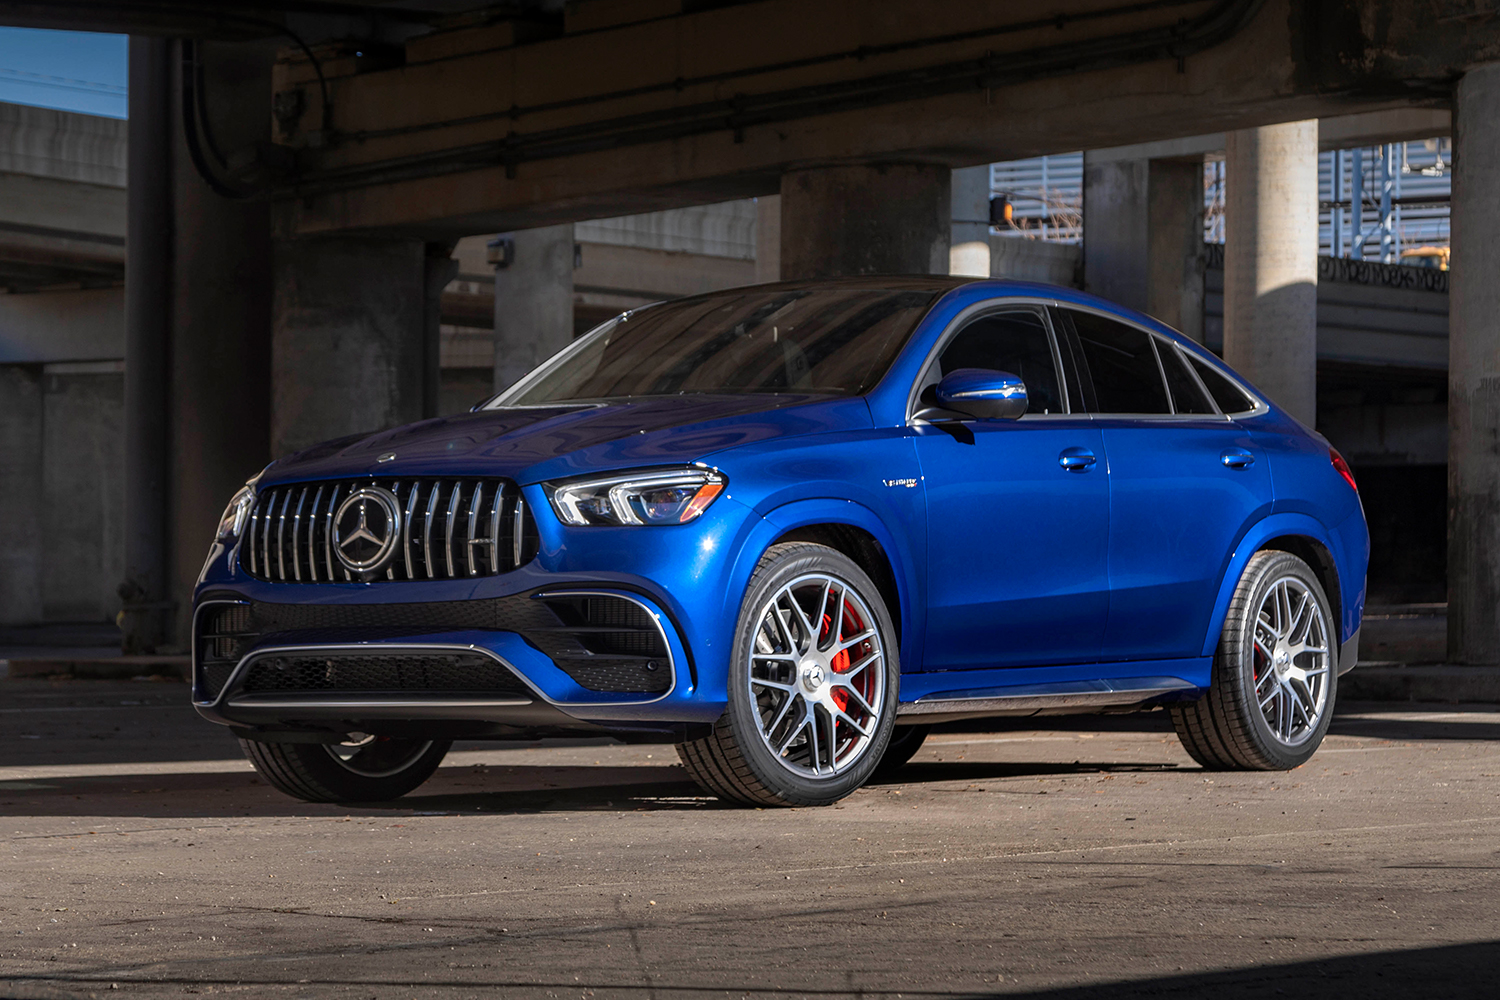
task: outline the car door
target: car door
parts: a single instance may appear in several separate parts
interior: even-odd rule
[[[958,321],[948,340],[940,343],[920,383],[913,433],[924,481],[928,515],[927,624],[923,669],[944,670],[1083,662],[1097,659],[1107,616],[1108,487],[1100,434],[1086,415],[1071,413],[1045,308],[1000,308]],[[978,420],[934,408],[933,387],[944,374],[962,367],[1008,371],[1026,382],[1029,412],[1017,420]]]
[[[1172,340],[1097,312],[1067,308],[1068,334],[1082,374],[1092,384],[1094,416],[1108,454],[1110,491],[1109,612],[1102,653],[1106,660],[1166,659],[1201,655],[1219,584],[1238,539],[1250,522],[1269,510],[1271,489],[1268,460],[1250,434],[1222,414]]]

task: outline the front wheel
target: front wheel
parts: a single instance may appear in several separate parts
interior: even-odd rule
[[[692,778],[720,798],[745,804],[783,806],[830,804],[848,795],[868,781],[886,750],[897,712],[899,666],[893,625],[877,588],[857,564],[836,550],[811,543],[782,543],[767,550],[748,584],[732,648],[727,709],[708,737],[679,745],[679,756]]]
[[[427,741],[378,737],[355,733],[338,744],[274,743],[240,739],[242,750],[257,770],[274,788],[308,802],[375,802],[396,799],[415,789],[434,773],[451,746],[451,741]]]
[[[1330,604],[1316,575],[1304,561],[1285,551],[1261,551],[1251,558],[1233,595],[1213,663],[1210,689],[1199,701],[1170,709],[1182,745],[1197,762],[1210,769],[1287,770],[1304,764],[1318,748],[1331,722],[1337,687],[1337,634]]]

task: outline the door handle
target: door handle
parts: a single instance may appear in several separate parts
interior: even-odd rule
[[[1093,452],[1086,448],[1080,447],[1070,447],[1064,449],[1059,456],[1059,463],[1062,468],[1071,472],[1086,472],[1097,462],[1097,458]]]
[[[1254,464],[1255,458],[1253,454],[1242,448],[1228,448],[1221,453],[1221,463],[1230,469],[1244,469]]]

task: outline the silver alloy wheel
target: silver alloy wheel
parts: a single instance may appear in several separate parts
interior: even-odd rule
[[[362,733],[350,733],[348,739],[337,744],[324,744],[325,748],[331,758],[342,767],[352,773],[367,778],[385,778],[401,773],[422,757],[432,745],[432,741],[418,741],[384,738]]]
[[[862,758],[876,732],[885,703],[887,661],[875,617],[862,597],[846,582],[830,575],[814,573],[798,577],[777,591],[758,612],[756,630],[749,656],[748,687],[762,741],[783,767],[802,777],[829,778],[844,772]]]
[[[1264,596],[1255,620],[1253,658],[1255,696],[1260,711],[1276,740],[1292,748],[1305,742],[1317,731],[1328,702],[1331,663],[1328,620],[1316,594],[1302,581],[1291,575],[1276,579]]]

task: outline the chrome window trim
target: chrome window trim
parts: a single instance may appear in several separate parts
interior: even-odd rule
[[[1204,361],[1237,387],[1250,399],[1256,401],[1254,409],[1225,414],[1211,394],[1203,387],[1219,415],[1226,419],[1245,418],[1262,415],[1269,411],[1269,407],[1259,394],[1249,388],[1243,380],[1229,370],[1217,358],[1214,362]],[[1059,309],[1090,313],[1115,322],[1141,330],[1155,339],[1166,340],[1179,350],[1187,361],[1201,360],[1183,350],[1181,346],[1159,332],[1114,313],[1093,306],[1061,302],[1054,305]],[[1181,417],[1202,419],[1213,415],[1183,414],[1127,414],[1097,413],[1092,416],[1111,419],[1158,419],[1164,417]],[[1172,406],[1170,392],[1168,387],[1168,404]]]
[[[1002,297],[973,304],[960,312],[947,326],[929,351],[909,389],[905,420],[907,426],[925,425],[931,422],[917,416],[923,408],[919,406],[919,397],[926,377],[944,349],[965,325],[984,314],[1015,309],[1035,312],[1039,314],[1047,331],[1060,391],[1067,412],[1058,414],[1025,414],[1019,420],[1074,418],[1086,419],[1091,415],[1074,411],[1067,385],[1056,332],[1047,308],[1057,304],[1055,299],[1035,297]],[[977,418],[955,418],[957,422],[969,423]]]

